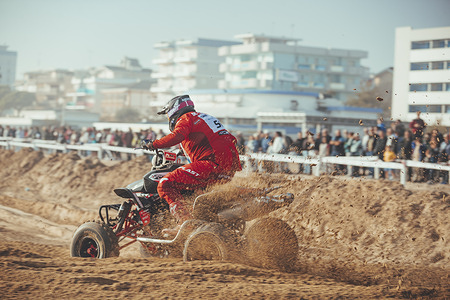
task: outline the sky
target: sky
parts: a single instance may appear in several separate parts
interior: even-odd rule
[[[372,74],[393,66],[395,28],[400,27],[424,28],[450,26],[450,0],[275,0],[228,0],[224,1],[208,0],[67,0],[0,0],[0,45],[7,45],[9,50],[18,51],[17,72],[16,79],[21,79],[24,72],[59,68],[71,70],[106,65],[119,65],[122,58],[126,56],[138,59],[143,67],[156,69],[151,60],[158,57],[158,51],[154,49],[154,43],[184,39],[207,38],[239,41],[234,36],[244,33],[251,33],[302,39],[301,45],[368,51],[368,58],[362,60],[362,65],[369,67]]]

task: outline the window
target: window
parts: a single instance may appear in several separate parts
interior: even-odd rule
[[[409,68],[413,71],[418,70],[428,70],[428,66],[429,67],[427,62],[420,62],[416,63],[411,63],[411,67]]]
[[[255,71],[246,71],[248,72],[244,72],[242,76],[243,79],[256,78],[257,72]]]
[[[430,48],[430,42],[428,41],[415,41],[417,42],[412,42],[411,49],[426,49]]]
[[[298,69],[310,69],[310,65],[306,64],[299,64],[298,67]]]
[[[321,71],[326,71],[326,66],[324,65],[316,65],[315,68],[316,70]]]
[[[445,46],[445,40],[435,40],[431,42],[433,43],[432,44],[433,48],[444,48]]]
[[[445,113],[450,113],[450,105],[446,105],[445,108]]]
[[[442,105],[409,105],[409,112],[411,113],[421,111],[421,112],[436,113],[441,113],[442,111]]]
[[[444,69],[444,62],[442,61],[438,62],[432,62],[432,66],[431,69],[436,70],[440,69]]]
[[[411,92],[418,91],[427,91],[427,84],[411,84],[410,86],[410,90]]]
[[[432,83],[431,86],[431,91],[442,91],[443,89],[443,83]]]

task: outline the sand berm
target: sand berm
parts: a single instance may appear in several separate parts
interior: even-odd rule
[[[119,299],[132,297],[138,299],[196,299],[239,299],[246,298],[257,299],[388,298],[448,298],[450,294],[450,245],[448,240],[450,231],[450,185],[409,184],[405,187],[394,181],[347,178],[343,176],[321,176],[238,173],[231,183],[221,187],[233,192],[237,185],[259,188],[282,185],[275,193],[294,193],[295,199],[292,204],[271,213],[273,217],[281,218],[291,226],[297,235],[300,249],[298,259],[292,272],[281,272],[229,262],[184,262],[180,259],[141,258],[135,248],[124,249],[119,257],[101,260],[70,258],[69,247],[73,231],[85,221],[96,219],[99,205],[122,202],[113,192],[113,188],[122,187],[142,177],[150,168],[151,164],[145,156],[122,162],[103,162],[94,157],[81,158],[76,154],[46,154],[28,149],[18,151],[0,150],[0,299],[40,299],[50,297],[69,299],[88,296],[94,298]]]

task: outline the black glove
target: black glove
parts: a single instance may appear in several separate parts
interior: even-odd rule
[[[155,148],[153,146],[153,141],[151,140],[145,139],[141,141],[141,148],[145,149],[146,150],[155,150]]]

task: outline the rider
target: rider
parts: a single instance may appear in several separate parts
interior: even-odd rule
[[[146,147],[151,150],[170,147],[179,144],[190,161],[190,164],[184,165],[169,173],[160,180],[157,188],[159,196],[166,200],[169,205],[171,214],[175,217],[178,225],[172,229],[165,229],[164,232],[170,235],[176,234],[183,222],[191,218],[191,213],[185,205],[180,190],[193,190],[206,187],[214,183],[230,181],[236,171],[242,170],[236,146],[236,138],[227,131],[224,127],[215,117],[195,111],[194,104],[188,95],[181,95],[170,100],[158,114],[166,114],[169,120],[169,128],[171,133],[166,136],[147,143]]]

